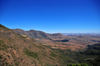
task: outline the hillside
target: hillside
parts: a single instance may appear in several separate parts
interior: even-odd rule
[[[83,53],[83,54],[92,55],[100,55],[100,43],[96,43],[98,44],[88,45],[87,51],[86,49]]]
[[[100,66],[100,43],[98,43],[91,45],[86,45],[89,47],[84,51],[79,53],[82,54],[84,57],[85,55],[84,60],[85,62],[89,64],[89,66]],[[81,55],[81,57],[82,57],[82,56]]]
[[[56,65],[61,66],[61,62],[62,60],[59,56],[59,55],[55,53],[50,49],[46,47],[45,47],[39,43],[35,41],[35,40],[28,37],[24,35],[22,36],[17,33],[13,31],[8,28],[7,28],[2,25],[0,25],[0,66],[54,66]]]
[[[66,66],[100,66],[100,43],[98,43],[91,45],[86,45],[89,46],[85,49],[77,52],[76,51],[72,51],[67,49],[67,50],[56,49],[52,49],[57,53],[61,55],[60,56],[64,61],[65,62],[69,65]],[[67,60],[66,61],[66,59],[67,59]],[[70,64],[70,62],[71,62],[71,63]]]

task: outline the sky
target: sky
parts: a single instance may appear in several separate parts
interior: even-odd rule
[[[32,29],[46,32],[47,33],[100,33],[100,0],[0,0],[0,24],[1,24],[11,29],[14,29],[19,28],[24,30],[28,30]]]

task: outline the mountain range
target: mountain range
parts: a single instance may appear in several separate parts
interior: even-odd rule
[[[59,33],[55,34],[49,34],[41,31],[37,31],[33,30],[25,31],[21,29],[10,29],[0,24],[0,66],[66,66],[73,65],[94,66],[100,66],[100,38],[96,36],[92,36],[77,35],[73,35],[65,36]],[[18,31],[15,31],[16,30]]]
[[[30,37],[30,38],[34,38],[47,39],[51,39],[49,40],[56,39],[61,39],[65,38],[65,36],[59,33],[54,34],[50,34],[40,31],[33,30],[25,31],[21,29],[11,29],[13,30],[19,34],[22,35],[26,35]]]

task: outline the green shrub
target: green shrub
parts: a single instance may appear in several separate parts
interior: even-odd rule
[[[56,66],[58,65],[53,65],[48,63],[44,66]]]
[[[26,48],[25,49],[25,54],[32,57],[37,58],[38,58],[38,54],[33,52],[32,52]]]
[[[45,47],[34,45],[36,44],[32,44],[35,46],[39,48],[45,49],[43,48]]]
[[[88,66],[88,65],[84,63],[80,63],[76,64],[77,63],[73,64],[69,64],[66,66]]]
[[[55,53],[51,51],[51,54],[50,55],[54,57],[56,57],[58,55],[56,54]]]
[[[20,62],[19,61],[14,64],[17,66],[19,66]]]
[[[0,47],[3,43],[4,45],[4,41],[0,40]]]
[[[4,41],[0,40],[0,50],[5,50],[9,47],[8,46],[4,44]]]
[[[13,65],[8,65],[11,66],[15,66]]]
[[[48,58],[52,59],[54,58],[50,57]]]
[[[2,55],[0,55],[0,59],[2,59]]]

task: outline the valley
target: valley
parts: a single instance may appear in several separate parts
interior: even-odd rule
[[[72,51],[76,51],[84,49],[88,46],[86,45],[91,45],[97,43],[99,43],[100,41],[100,35],[98,34],[81,34],[77,35],[79,34],[75,35],[64,35],[59,33],[51,34],[50,34],[40,31],[33,30],[25,31],[21,29],[11,29],[13,30],[19,34],[22,35],[30,36],[29,37],[34,39],[39,42],[43,44],[43,45],[50,46],[54,49],[64,49],[62,50],[71,49]]]

